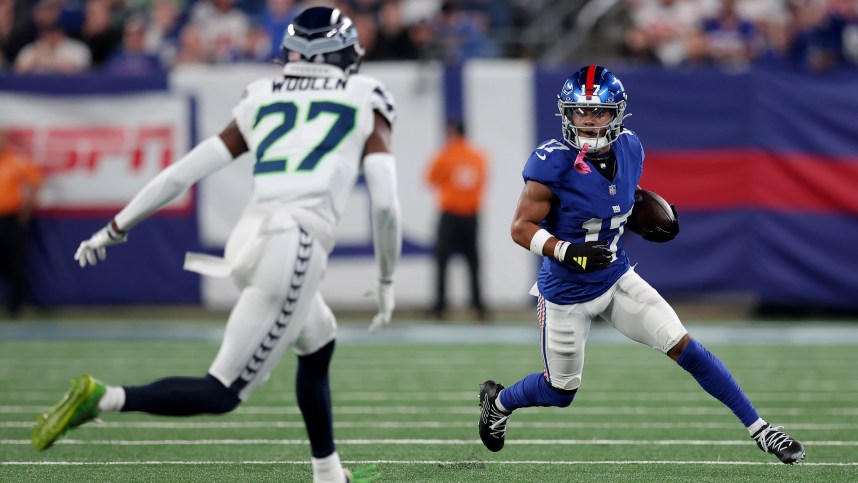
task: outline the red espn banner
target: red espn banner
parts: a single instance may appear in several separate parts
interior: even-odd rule
[[[6,118],[0,128],[6,131],[13,145],[32,158],[42,170],[45,180],[40,199],[41,211],[57,215],[87,215],[118,211],[148,181],[189,149],[190,106],[186,98],[168,94],[146,94],[117,96],[47,97],[0,94],[0,102],[15,113],[14,120]],[[187,192],[164,209],[184,212],[192,207],[192,196]]]

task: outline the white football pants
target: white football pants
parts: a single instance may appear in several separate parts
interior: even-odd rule
[[[295,225],[287,230],[259,236],[256,255],[243,272],[239,270],[233,276],[241,291],[238,302],[230,313],[221,347],[209,370],[210,374],[227,386],[237,391],[240,398],[244,401],[253,390],[265,382],[287,348],[291,346],[299,356],[314,353],[336,337],[336,319],[318,292],[327,261],[327,251],[310,235]]]
[[[638,275],[633,269],[629,269],[608,291],[591,301],[570,305],[558,305],[545,300],[541,293],[535,292],[538,296],[537,314],[540,324],[540,337],[545,377],[553,387],[566,390],[576,389],[581,385],[586,341],[593,318],[601,316],[625,336],[635,341],[666,353],[687,333],[675,312],[659,293]]]

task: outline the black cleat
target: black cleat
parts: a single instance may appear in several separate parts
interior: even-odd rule
[[[776,456],[783,464],[795,464],[801,461],[805,456],[805,451],[802,444],[785,433],[779,430],[784,427],[780,426],[774,427],[768,424],[752,436],[761,450],[765,452]]]
[[[505,387],[492,380],[489,380],[480,385],[480,393],[479,393],[481,412],[478,425],[480,437],[484,445],[492,452],[498,452],[503,448],[508,419],[510,413],[504,413],[497,409],[495,402],[499,393]]]

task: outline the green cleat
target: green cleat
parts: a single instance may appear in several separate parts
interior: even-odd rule
[[[69,390],[59,402],[50,409],[39,416],[34,427],[32,441],[33,445],[37,451],[42,451],[48,448],[61,436],[69,430],[92,420],[99,416],[98,404],[106,392],[106,388],[104,384],[89,375],[83,375],[71,380],[71,386]]]
[[[369,465],[358,468],[353,472],[347,469],[344,469],[347,479],[347,483],[370,483],[380,478],[379,474],[368,475],[368,473],[375,473],[379,468],[375,465]]]

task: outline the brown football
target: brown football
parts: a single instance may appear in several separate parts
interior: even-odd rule
[[[632,231],[638,234],[643,234],[649,232],[658,227],[670,227],[675,220],[673,212],[668,202],[658,194],[648,190],[640,189],[635,190],[635,201],[632,212],[627,221],[627,227]]]

